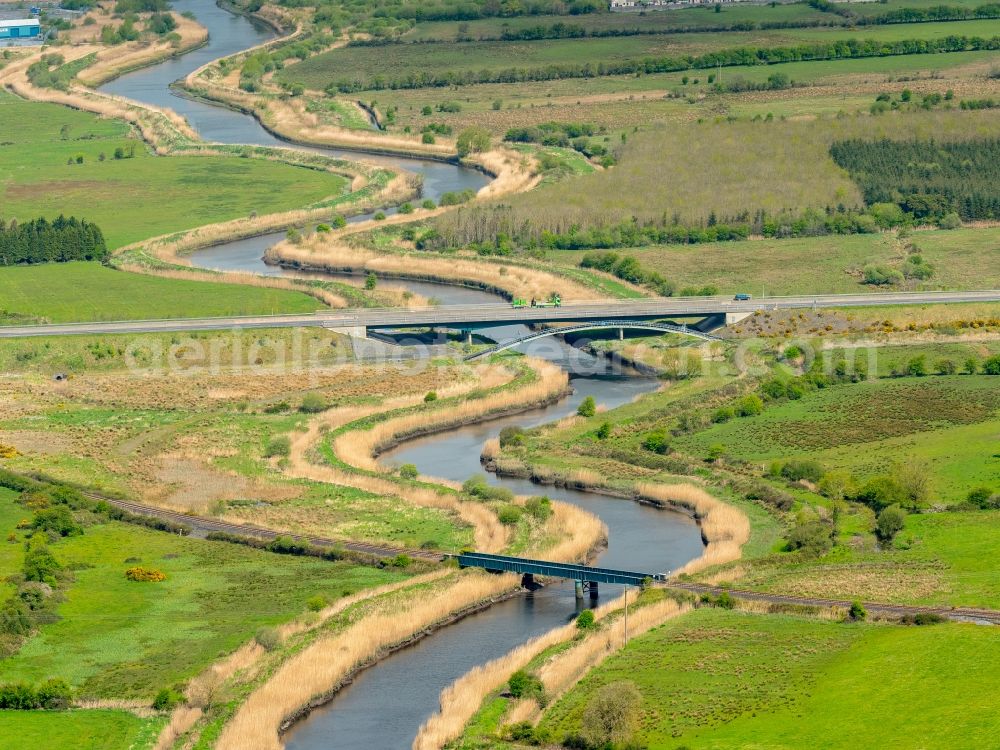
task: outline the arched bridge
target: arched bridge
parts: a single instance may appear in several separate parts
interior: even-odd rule
[[[500,343],[494,346],[467,356],[465,360],[472,360],[477,358],[491,355],[543,337],[594,330],[617,329],[621,331],[625,329],[634,329],[647,330],[663,333],[676,333],[711,341],[724,341],[721,337],[682,325],[636,320],[607,320],[562,327],[552,327],[532,332],[512,340]]]

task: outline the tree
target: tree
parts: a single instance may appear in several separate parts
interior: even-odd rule
[[[905,511],[898,505],[892,505],[885,508],[878,514],[876,524],[876,534],[882,541],[888,543],[892,542],[896,535],[904,528],[906,515]]]
[[[472,153],[479,153],[488,150],[490,146],[490,134],[488,130],[480,127],[471,127],[462,131],[459,135],[456,144],[459,156],[464,157]]]
[[[968,503],[977,507],[984,509],[990,506],[993,496],[992,490],[988,487],[984,486],[980,486],[969,491],[966,499]]]
[[[621,681],[606,685],[598,690],[589,702],[583,717],[582,727],[585,738],[594,745],[601,746],[628,742],[632,737],[639,715],[642,699],[641,693],[635,683],[630,681]]]
[[[593,396],[587,396],[580,404],[577,410],[577,414],[584,417],[593,417],[596,413],[596,403]]]
[[[977,358],[972,355],[965,360],[963,368],[965,374],[977,374],[979,367],[979,362]]]
[[[987,375],[1000,375],[1000,355],[994,355],[985,360],[982,367],[982,372]]]
[[[949,359],[940,359],[935,364],[936,372],[940,375],[953,375],[957,370],[957,366],[953,360]]]

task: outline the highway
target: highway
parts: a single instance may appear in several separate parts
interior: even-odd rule
[[[308,314],[91,322],[0,327],[0,338],[95,334],[138,334],[142,333],[301,327],[354,328],[399,328],[437,326],[456,328],[482,328],[494,325],[625,320],[647,320],[682,317],[700,317],[725,314],[747,314],[762,310],[775,310],[988,302],[1000,302],[1000,290],[920,292],[769,297],[738,301],[730,297],[649,298],[636,300],[611,300],[565,303],[559,307],[514,307],[509,304],[452,305],[418,308],[379,308],[332,310]]]

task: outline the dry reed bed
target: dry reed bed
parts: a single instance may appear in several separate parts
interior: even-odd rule
[[[413,750],[439,750],[447,743],[457,738],[488,697],[504,686],[513,672],[522,669],[547,649],[569,641],[580,633],[572,622],[528,641],[505,655],[472,669],[442,691],[439,711],[422,725],[412,746]],[[565,692],[624,643],[624,618],[618,617],[602,628],[584,637],[574,646],[553,656],[537,672],[548,697],[556,698]],[[628,621],[628,633],[630,637],[641,634],[690,609],[669,599],[632,611]],[[541,709],[533,699],[517,701],[509,707],[506,717],[509,723],[537,719]],[[625,602],[624,597],[619,597],[594,610],[596,619],[602,623],[610,614],[620,612]]]
[[[98,53],[96,62],[79,73],[76,79],[88,86],[95,87],[126,73],[155,63],[167,58],[179,56],[208,42],[208,30],[195,21],[173,12],[170,13],[177,25],[175,32],[181,37],[178,43],[159,41],[151,44],[146,41],[131,43],[118,47],[106,47]],[[100,35],[95,32],[95,42]],[[89,28],[98,29],[98,25]]]
[[[437,592],[420,591],[410,600],[384,602],[370,614],[336,634],[319,638],[282,664],[268,681],[252,693],[224,729],[216,745],[217,750],[279,750],[283,747],[277,732],[288,719],[317,701],[321,701],[360,668],[463,610],[498,598],[518,585],[517,575],[460,574],[452,586]]]
[[[292,434],[288,473],[296,477],[353,487],[377,494],[396,496],[415,505],[449,511],[474,528],[475,543],[480,550],[499,551],[507,543],[507,531],[489,509],[479,504],[461,502],[454,494],[437,491],[431,488],[399,483],[390,478],[343,470],[327,465],[315,464],[309,459],[315,446],[329,430],[338,428],[358,419],[393,410],[417,405],[423,402],[423,393],[414,393],[387,399],[376,407],[347,407],[326,412],[309,421],[306,431]],[[496,386],[509,381],[515,375],[501,366],[487,365],[475,368],[473,378],[466,382],[449,385],[437,391],[440,398],[460,395],[483,386]]]
[[[246,685],[258,679],[265,666],[265,660],[269,654],[254,640],[244,644],[231,654],[207,668],[192,680],[185,694],[185,702],[174,710],[168,723],[161,731],[153,750],[168,750],[193,729],[201,717],[212,693],[225,684],[232,686],[235,680]],[[286,623],[278,628],[279,637],[284,644],[292,638],[317,631],[331,619],[357,604],[392,594],[410,586],[433,583],[451,574],[447,570],[439,570],[402,581],[373,588],[342,598],[319,612],[314,620],[308,622],[301,619]],[[282,658],[280,651],[274,658],[275,662]]]
[[[691,573],[705,568],[740,559],[742,553],[741,548],[750,538],[750,525],[748,517],[739,509],[716,498],[703,489],[689,484],[668,485],[648,483],[636,484],[636,491],[640,499],[657,503],[682,507],[692,511],[700,526],[703,539],[706,545],[702,555],[676,570],[673,574]]]
[[[380,452],[409,436],[437,431],[483,419],[514,409],[522,410],[548,402],[565,394],[568,388],[568,376],[562,369],[546,361],[528,358],[528,364],[536,373],[535,381],[516,389],[496,391],[481,398],[464,401],[446,408],[415,412],[378,423],[366,430],[349,432],[334,439],[331,444],[335,455],[345,462],[369,471],[383,470],[374,457]]]
[[[600,292],[556,274],[532,268],[479,261],[469,258],[437,257],[414,253],[402,254],[381,254],[370,250],[349,246],[337,232],[311,236],[300,244],[282,242],[268,249],[264,259],[272,263],[297,267],[329,271],[373,272],[382,275],[472,285],[499,291],[509,296],[544,299],[557,290],[566,301],[592,300],[601,298]]]

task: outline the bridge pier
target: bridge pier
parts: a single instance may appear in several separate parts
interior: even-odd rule
[[[522,577],[521,583],[521,587],[526,589],[532,591],[540,587],[535,581],[533,573],[525,573]]]
[[[584,581],[576,580],[574,583],[575,595],[576,599],[581,600],[584,598],[584,592],[587,591],[591,600],[596,600],[599,596],[599,586],[597,581]]]
[[[589,589],[589,595],[591,600],[596,600],[599,596],[599,591],[598,582],[594,581],[586,582],[586,584]]]
[[[470,345],[473,343],[473,334],[472,330],[463,330],[461,331],[463,338],[463,343]]]
[[[624,328],[620,326],[617,330],[618,336],[618,340],[623,341],[625,337],[624,332]]]

